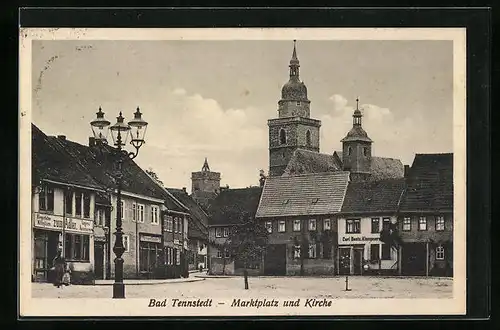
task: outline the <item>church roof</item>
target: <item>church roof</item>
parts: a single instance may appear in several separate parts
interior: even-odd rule
[[[267,178],[264,186],[261,199],[258,207],[256,216],[261,218],[270,217],[295,216],[308,215],[323,215],[334,214],[340,212],[349,180],[349,172],[338,171],[331,173],[318,173],[273,177]]]
[[[402,199],[400,211],[432,211],[453,210],[453,153],[445,153],[443,154],[416,154],[407,178],[407,189]]]
[[[354,141],[360,141],[373,142],[368,136],[365,130],[360,126],[356,125],[351,128],[351,129],[347,134],[341,141],[341,142]]]
[[[333,156],[312,151],[302,149],[298,149],[294,151],[294,152],[286,168],[285,167],[284,175],[289,175],[311,173],[332,172],[336,171],[340,171],[342,168],[338,165]]]
[[[342,213],[366,213],[389,212],[396,212],[398,208],[405,185],[405,178],[399,178],[397,179],[389,179],[373,181],[350,182],[348,186],[347,191],[342,208]]]

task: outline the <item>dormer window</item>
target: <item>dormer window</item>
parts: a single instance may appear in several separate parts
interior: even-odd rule
[[[280,132],[280,144],[286,144],[286,133],[284,129],[281,129]]]

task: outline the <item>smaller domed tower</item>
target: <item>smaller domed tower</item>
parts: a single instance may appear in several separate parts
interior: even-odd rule
[[[353,127],[341,141],[343,145],[343,170],[351,172],[351,180],[356,181],[365,179],[369,177],[371,172],[372,146],[373,141],[368,136],[366,132],[362,127],[362,114],[359,108],[359,99],[356,99],[356,108],[353,115]]]

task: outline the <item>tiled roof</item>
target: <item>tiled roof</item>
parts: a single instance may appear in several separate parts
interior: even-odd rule
[[[404,178],[404,166],[400,160],[391,158],[379,157],[372,157],[371,168],[371,180],[380,180],[394,178]]]
[[[349,172],[339,171],[331,173],[323,173],[307,174],[291,176],[271,177],[267,178],[263,190],[256,217],[298,216],[301,215],[311,215],[334,214],[340,211],[347,187],[349,179]]]
[[[416,154],[407,179],[407,188],[400,206],[400,211],[416,211],[449,210],[453,209],[453,153],[445,153],[443,154]]]
[[[247,187],[249,188],[227,189],[223,189],[214,201],[211,202],[207,210],[210,217],[209,220],[209,225],[217,225],[238,224],[241,220],[241,215],[245,212],[251,217],[255,217],[262,190],[262,187]]]
[[[186,192],[180,189],[168,188],[166,189],[178,200],[189,209],[189,213],[191,214],[191,220],[189,226],[188,234],[190,238],[207,239],[208,237],[208,226],[209,220],[208,216],[204,211],[199,204],[194,201]]]
[[[50,180],[62,183],[79,185],[90,188],[103,190],[105,188],[90,175],[86,171],[84,167],[65,150],[56,144],[53,137],[49,137],[42,132],[39,128],[32,124],[32,176],[33,184],[37,184],[38,181],[43,179]]]
[[[390,212],[396,212],[403,192],[405,187],[405,181],[403,177],[398,179],[390,179],[374,181],[356,182],[350,182],[348,186],[347,191],[342,208],[342,212],[351,213]]]
[[[298,149],[294,151],[294,152],[286,168],[285,167],[284,175],[293,175],[311,173],[332,172],[341,170],[337,163],[332,155],[324,154],[312,151],[302,149]]]

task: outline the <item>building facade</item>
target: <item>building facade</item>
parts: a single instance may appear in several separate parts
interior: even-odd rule
[[[270,275],[336,275],[337,235],[337,220],[347,188],[349,180],[349,172],[338,171],[333,173],[323,173],[270,177],[266,179],[256,216],[258,220],[264,223],[269,232],[269,245],[264,257],[263,274]]]
[[[407,176],[407,188],[403,197],[398,217],[398,230],[402,241],[401,254],[401,275],[422,275],[453,276],[453,153],[445,154],[417,154]]]

